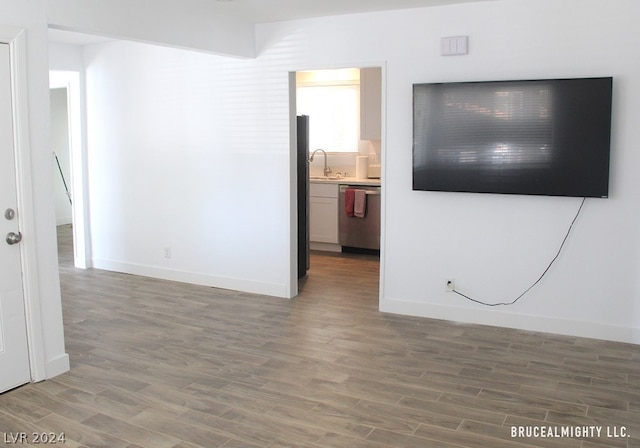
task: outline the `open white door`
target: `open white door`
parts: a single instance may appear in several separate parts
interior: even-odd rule
[[[14,143],[10,55],[9,45],[0,43],[0,251],[0,392],[10,389],[27,382],[31,379],[26,327],[25,306],[23,294],[19,220],[17,205],[16,171],[14,147]]]

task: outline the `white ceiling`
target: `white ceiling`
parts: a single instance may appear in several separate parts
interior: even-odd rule
[[[215,2],[229,14],[243,18],[252,23],[259,23],[337,15],[378,11],[424,7],[477,2],[487,0],[209,0]]]
[[[349,14],[423,7],[438,6],[496,0],[208,0],[211,4],[212,9],[221,14],[227,14],[251,23],[260,23]],[[49,40],[52,42],[79,45],[102,42],[111,39],[100,36],[95,36],[74,32],[55,29],[49,29]]]
[[[50,42],[74,45],[86,45],[94,43],[98,43],[108,41],[113,39],[106,37],[75,32],[49,28],[48,33],[48,38]]]

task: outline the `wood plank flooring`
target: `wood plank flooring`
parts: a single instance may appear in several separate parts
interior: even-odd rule
[[[640,447],[640,346],[384,314],[377,311],[378,260],[370,256],[313,254],[310,276],[301,283],[302,294],[293,301],[94,270],[73,269],[69,226],[62,226],[59,235],[66,347],[72,362],[72,371],[43,383],[31,384],[0,395],[0,438],[22,433],[65,433],[67,447],[215,447],[378,448],[401,447]],[[512,428],[524,431],[572,430],[571,437],[512,437]],[[574,434],[585,427],[600,428],[602,434]]]

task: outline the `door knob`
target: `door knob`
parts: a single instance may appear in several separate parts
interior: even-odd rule
[[[22,234],[20,232],[16,233],[12,232],[9,232],[6,237],[6,240],[7,244],[12,245],[16,244],[21,242],[22,238]]]

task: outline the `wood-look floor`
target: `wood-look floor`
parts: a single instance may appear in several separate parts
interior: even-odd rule
[[[71,372],[38,384],[30,384],[0,395],[0,437],[21,432],[65,432],[67,447],[248,447],[347,447],[351,448],[420,447],[640,447],[640,346],[384,314],[377,311],[378,260],[370,256],[313,254],[310,275],[303,283],[301,295],[293,301],[94,270],[81,271],[72,267],[69,227],[60,228],[61,270],[66,345],[72,364]],[[511,437],[511,428],[580,428],[586,426],[602,429],[601,437],[529,438]]]

